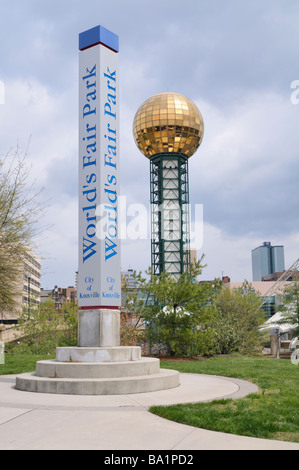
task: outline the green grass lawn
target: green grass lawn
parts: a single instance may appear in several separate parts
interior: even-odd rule
[[[299,366],[292,364],[290,360],[282,359],[278,360],[264,357],[251,357],[233,356],[231,357],[218,357],[197,361],[161,361],[161,368],[175,369],[183,373],[197,373],[239,378],[250,381],[258,385],[260,392],[244,398],[233,400],[217,400],[207,403],[185,404],[166,406],[159,406],[151,407],[150,411],[162,417],[185,424],[215,431],[254,437],[299,442]]]
[[[13,354],[5,353],[5,363],[0,365],[0,375],[19,374],[26,372],[31,372],[35,371],[36,367],[36,362],[40,360],[51,359],[51,356],[45,356],[26,354]]]

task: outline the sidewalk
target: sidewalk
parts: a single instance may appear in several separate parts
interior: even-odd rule
[[[57,395],[25,392],[14,389],[15,376],[0,376],[0,450],[7,450],[173,450],[299,450],[298,444],[236,436],[199,429],[166,420],[149,413],[148,406],[155,405],[207,401],[223,397],[238,398],[257,391],[257,386],[241,380],[213,376],[193,374],[180,374],[181,385],[175,389],[141,394],[104,396],[87,396]]]

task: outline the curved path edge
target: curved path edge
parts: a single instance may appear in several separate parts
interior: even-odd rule
[[[173,451],[184,450],[299,450],[299,444],[238,436],[195,428],[161,418],[149,412],[148,408],[153,405],[165,405],[177,403],[208,401],[221,398],[239,398],[258,391],[257,387],[252,383],[237,379],[224,377],[193,374],[180,374],[181,385],[175,389],[146,393],[116,396],[79,396],[44,394],[20,391],[15,388],[15,376],[0,376],[0,450],[103,450],[107,451],[126,450],[169,450]]]

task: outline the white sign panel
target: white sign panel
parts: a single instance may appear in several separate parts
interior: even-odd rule
[[[118,53],[102,44],[97,44],[79,52],[79,205],[79,255],[78,278],[78,303],[81,308],[92,308],[119,307],[121,303],[121,282],[120,247],[118,223],[119,215],[118,207],[119,195],[119,102]]]

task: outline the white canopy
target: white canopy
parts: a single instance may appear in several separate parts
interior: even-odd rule
[[[277,322],[281,320],[283,316],[282,312],[278,312],[275,314],[265,322],[262,329],[279,329],[281,333],[285,333],[290,331],[294,329],[294,325],[286,323],[282,324],[278,324]]]

